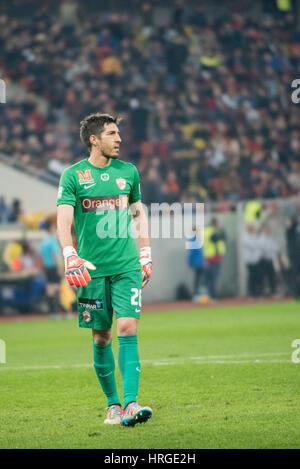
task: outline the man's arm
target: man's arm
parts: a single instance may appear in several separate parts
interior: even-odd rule
[[[141,201],[138,201],[130,205],[130,210],[133,222],[134,232],[138,247],[141,249],[145,247],[150,247],[149,233],[148,228],[148,219],[147,217]]]
[[[57,208],[57,230],[58,238],[62,248],[63,249],[68,246],[73,246],[72,232],[72,228],[74,213],[74,207],[70,205],[59,205]]]
[[[152,274],[152,266],[151,251],[149,235],[148,226],[148,219],[147,217],[141,201],[134,202],[136,203],[131,204],[130,209],[133,223],[134,235],[138,245],[140,253],[140,258],[139,258],[142,269],[142,288],[144,288],[149,281]]]
[[[65,261],[65,277],[70,286],[85,287],[91,278],[87,269],[95,270],[96,268],[93,264],[79,257],[76,250],[73,246],[72,232],[72,228],[74,213],[74,207],[66,204],[58,205],[57,212],[57,232],[59,241],[63,249],[63,253]]]

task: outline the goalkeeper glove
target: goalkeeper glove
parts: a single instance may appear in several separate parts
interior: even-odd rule
[[[144,247],[140,249],[140,256],[139,260],[142,268],[142,289],[146,286],[149,281],[152,274],[152,265],[151,252],[151,248],[149,247]]]
[[[93,264],[79,257],[75,249],[71,246],[68,246],[63,249],[63,253],[65,261],[65,277],[69,285],[79,287],[84,287],[92,280],[87,269],[94,270],[97,268]]]

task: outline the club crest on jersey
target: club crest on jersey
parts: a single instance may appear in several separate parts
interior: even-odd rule
[[[86,323],[87,321],[87,323],[91,321],[91,315],[89,311],[84,311],[83,314],[83,318]]]
[[[116,182],[120,190],[124,190],[126,186],[126,180],[123,178],[118,178],[117,177]]]
[[[80,170],[78,170],[76,171],[78,175],[79,180],[79,184],[82,185],[88,183],[94,183],[94,179],[91,174],[91,169],[88,169],[84,171]]]
[[[109,180],[109,174],[107,173],[103,173],[103,175],[102,173],[100,177],[101,179],[101,180],[105,182]]]

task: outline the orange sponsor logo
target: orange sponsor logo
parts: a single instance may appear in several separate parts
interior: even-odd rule
[[[114,196],[94,197],[82,197],[81,200],[82,212],[95,212],[107,210],[124,210],[128,208],[128,195],[122,195],[118,196]]]

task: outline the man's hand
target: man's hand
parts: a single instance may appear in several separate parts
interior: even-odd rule
[[[75,249],[71,246],[64,247],[63,253],[65,261],[65,277],[69,285],[79,287],[84,287],[92,280],[87,269],[94,270],[97,268],[93,264],[79,257]]]
[[[151,252],[151,248],[149,247],[144,247],[140,249],[140,256],[139,260],[142,268],[142,289],[146,286],[149,281],[152,274],[152,267]]]

